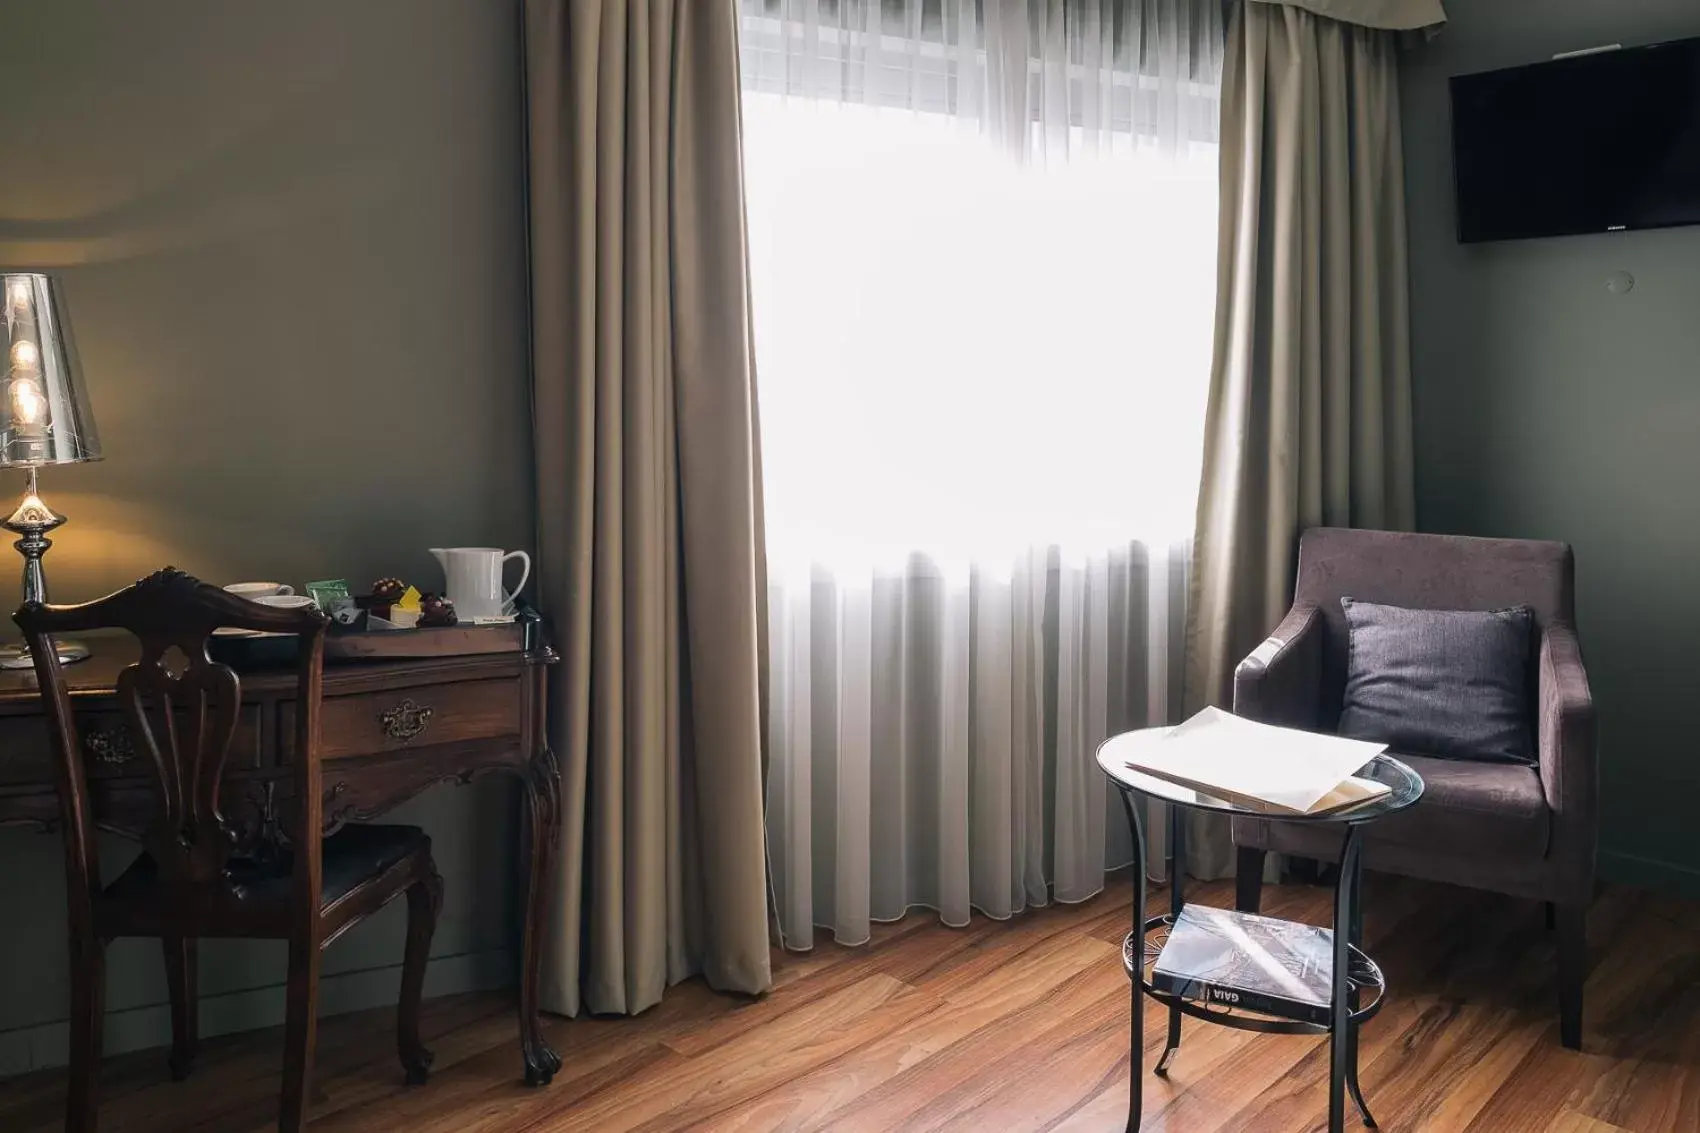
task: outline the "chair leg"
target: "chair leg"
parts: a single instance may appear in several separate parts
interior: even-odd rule
[[[73,942],[75,957],[71,994],[70,1040],[66,1116],[66,1133],[95,1133],[97,1126],[104,1015],[105,971],[105,942],[97,939]]]
[[[1236,873],[1236,910],[1253,913],[1259,912],[1266,850],[1243,846],[1237,848]]]
[[[1556,911],[1561,1045],[1572,1050],[1581,1050],[1584,989],[1587,972],[1586,933],[1586,904],[1558,904]]]
[[[318,989],[321,965],[321,952],[315,940],[291,940],[290,947],[283,1079],[278,1126],[280,1133],[301,1133],[307,1113],[316,1043]]]
[[[408,1085],[421,1085],[427,1081],[433,1057],[422,1041],[420,1033],[420,1016],[422,995],[431,942],[442,903],[443,881],[432,864],[427,875],[414,883],[406,892],[408,919],[404,966],[397,1020],[398,1051]]]
[[[173,1041],[169,1064],[173,1081],[183,1081],[192,1071],[198,1045],[197,1026],[197,942],[194,938],[166,937],[162,941],[171,1008]]]
[[[1556,929],[1556,905],[1552,902],[1543,902],[1545,927],[1548,931],[1552,931]]]

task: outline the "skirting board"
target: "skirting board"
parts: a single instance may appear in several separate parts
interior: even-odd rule
[[[1598,856],[1597,867],[1599,875],[1604,880],[1667,892],[1688,898],[1700,900],[1700,868],[1613,851],[1601,851]]]
[[[198,1022],[202,1038],[278,1025],[284,1022],[284,986],[280,984],[200,998]],[[428,965],[424,995],[434,997],[514,985],[515,959],[507,949],[432,958]],[[320,986],[320,1016],[324,1016],[394,1004],[399,991],[401,964],[323,976]],[[68,1057],[68,1022],[60,1021],[0,1032],[0,1078],[48,1067],[64,1065]],[[169,1045],[171,1035],[169,1005],[164,1003],[107,1012],[103,1052],[107,1055]]]

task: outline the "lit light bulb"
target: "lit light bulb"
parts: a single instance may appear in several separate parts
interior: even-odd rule
[[[38,369],[40,362],[40,352],[35,343],[28,340],[20,340],[14,344],[11,350],[11,363],[17,369],[33,370]]]
[[[14,378],[11,384],[12,417],[15,423],[21,426],[39,426],[45,417],[46,403],[39,386],[33,381],[27,378]]]
[[[31,289],[28,281],[21,279],[13,279],[8,285],[8,296],[11,306],[20,309],[29,306],[31,299]]]

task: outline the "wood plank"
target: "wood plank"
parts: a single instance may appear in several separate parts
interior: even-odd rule
[[[424,1026],[438,1059],[429,1085],[404,1088],[393,1052],[394,1011],[364,1012],[323,1021],[312,1129],[319,1133],[520,1133],[819,1130],[1099,1131],[1122,1127],[1127,1099],[1129,990],[1117,946],[1132,918],[1125,874],[1095,900],[951,930],[924,914],[878,929],[868,948],[823,943],[808,955],[775,952],[776,990],[761,999],[717,994],[695,979],[670,990],[661,1004],[636,1018],[549,1019],[548,1034],[567,1062],[550,1088],[523,1087],[511,1001],[502,995],[469,995],[428,1003]],[[1391,980],[1388,1005],[1362,1032],[1362,1076],[1368,1101],[1386,1130],[1448,1133],[1694,1133],[1700,1120],[1700,903],[1609,887],[1593,907],[1583,1053],[1557,1045],[1554,943],[1535,904],[1373,874],[1366,883],[1366,940]],[[1149,1004],[1142,1050],[1145,1133],[1288,1132],[1321,1128],[1326,1104],[1327,1041],[1248,1034],[1187,1020],[1180,1052],[1165,1080],[1150,1073],[1164,1040],[1165,1013]],[[275,1030],[211,1040],[191,1081],[169,1083],[161,1050],[120,1056],[103,1068],[103,1128],[138,1133],[270,1133],[276,1114],[282,1036]],[[63,1072],[51,1070],[0,1083],[0,1130],[41,1133],[61,1128]],[[1265,912],[1327,924],[1332,890],[1297,885],[1266,887]],[[1231,885],[1189,885],[1190,900],[1229,905]],[[1150,908],[1166,908],[1167,893],[1153,887]]]
[[[1567,1110],[1547,1128],[1546,1133],[1632,1133],[1630,1129],[1601,1122],[1572,1110]]]
[[[396,1098],[374,1100],[363,1105],[327,1114],[313,1124],[314,1131],[356,1131],[380,1128],[408,1129],[419,1133],[466,1128],[511,1129],[532,1120],[541,1105],[551,1111],[566,1110],[613,1085],[664,1064],[682,1062],[662,1045],[664,1037],[720,1016],[729,1003],[697,980],[673,989],[661,1003],[641,1017],[645,1026],[632,1026],[632,1019],[588,1018],[571,1022],[552,1020],[546,1034],[565,1062],[547,1091],[528,1090],[519,1080],[519,1063],[511,1014],[506,1029],[486,1040],[480,1054],[440,1073],[434,1072],[430,1084]]]
[[[1075,936],[1015,963],[1003,978],[962,988],[953,998],[939,998],[934,1009],[801,1077],[785,1083],[704,1127],[725,1132],[746,1130],[844,1128],[853,1111],[862,1128],[881,1118],[869,1116],[865,1099],[912,1068],[931,1063],[937,1054],[988,1028],[1003,1028],[1019,1033],[1014,1024],[1024,1011],[1040,1010],[1055,1014],[1061,990],[1080,979],[1115,989],[1116,981],[1103,979],[1116,952],[1107,942]]]
[[[569,1114],[551,1115],[560,1124],[533,1124],[531,1128],[604,1130],[675,1129],[714,1117],[867,1042],[870,1037],[920,1015],[937,1004],[937,998],[885,975],[874,975],[793,1010],[783,1011],[755,1030],[736,1024],[726,1041],[704,1048],[680,1068],[641,1072],[586,1100]],[[707,1024],[704,1034],[717,1034],[719,1021]]]

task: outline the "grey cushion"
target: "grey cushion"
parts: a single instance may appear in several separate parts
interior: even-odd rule
[[[1398,752],[1394,754],[1424,778],[1425,789],[1420,804],[1372,826],[1368,833],[1387,841],[1422,848],[1470,846],[1473,853],[1540,859],[1548,849],[1550,815],[1537,771],[1533,767],[1509,764],[1484,765]]]
[[[1346,686],[1338,733],[1449,758],[1533,764],[1530,694],[1532,615],[1528,606],[1488,611],[1417,610],[1362,602],[1345,596],[1341,601],[1349,631]]]
[[[1496,863],[1541,859],[1548,850],[1551,818],[1537,770],[1523,765],[1469,762],[1396,751],[1392,754],[1422,776],[1425,788],[1419,804],[1363,828],[1365,847],[1398,845],[1435,856],[1438,849],[1468,847],[1468,853]],[[1333,861],[1338,859],[1341,837],[1338,827],[1312,823],[1271,823],[1270,846],[1282,852]]]
[[[1529,766],[1460,761],[1397,752],[1393,753],[1422,776],[1426,788],[1419,804],[1361,828],[1366,868],[1457,884],[1544,896],[1540,870],[1551,845],[1553,815],[1547,807],[1537,770]],[[1274,822],[1235,818],[1233,823],[1235,844],[1251,845],[1299,857],[1338,862],[1342,842],[1339,827],[1326,823]]]

